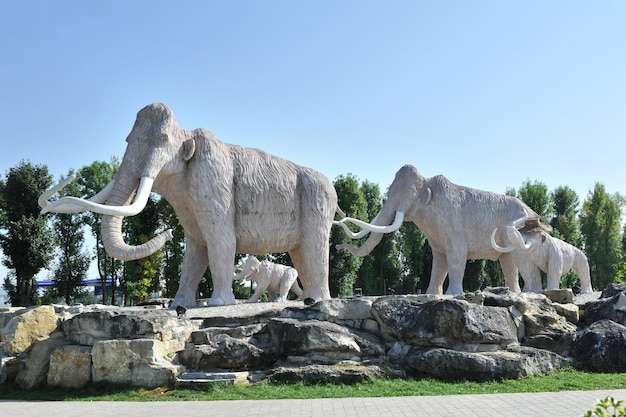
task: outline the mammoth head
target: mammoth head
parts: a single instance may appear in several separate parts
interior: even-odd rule
[[[337,245],[337,249],[345,249],[357,256],[364,256],[370,253],[382,238],[382,234],[394,232],[400,228],[405,218],[405,214],[409,214],[409,218],[419,207],[430,203],[433,191],[425,185],[425,180],[414,166],[405,164],[397,173],[389,189],[388,198],[375,218],[369,223],[356,219],[347,217],[332,223],[340,226],[352,239],[359,239],[371,232],[372,234],[360,248],[347,244]],[[346,224],[348,222],[360,227],[361,231],[355,233],[350,230]]]
[[[252,256],[248,256],[247,258],[241,260],[235,267],[235,273],[234,280],[244,280],[255,274],[259,272],[260,268],[260,261],[256,257]]]
[[[180,164],[191,159],[195,151],[195,142],[191,134],[179,128],[174,114],[166,105],[159,103],[154,103],[145,107],[138,112],[134,126],[126,139],[127,147],[118,175],[128,175],[136,177],[137,179],[146,177],[153,179],[163,171],[174,171],[180,168]]]

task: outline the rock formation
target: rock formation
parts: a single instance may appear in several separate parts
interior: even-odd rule
[[[623,291],[614,291],[610,296],[579,305],[574,304],[570,289],[543,294],[511,293],[505,288],[491,288],[454,297],[425,295],[370,297],[324,300],[311,305],[301,302],[240,304],[231,306],[189,308],[183,316],[157,305],[121,308],[97,305],[76,307],[50,306],[0,311],[0,340],[4,345],[0,383],[14,384],[26,390],[46,385],[77,389],[95,381],[150,388],[218,380],[255,382],[260,380],[352,383],[374,378],[423,376],[475,380],[516,378],[541,372],[551,372],[572,364],[582,369],[626,373],[626,331],[624,316],[626,297]]]

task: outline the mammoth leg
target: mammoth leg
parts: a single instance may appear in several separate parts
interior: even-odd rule
[[[310,242],[304,242],[303,244],[289,251],[289,254],[294,265],[302,282],[303,290],[301,298],[312,298],[318,300],[330,299],[330,292],[328,284],[329,256],[327,243],[323,245],[315,244],[310,244]],[[324,242],[328,242],[327,237]]]
[[[277,301],[282,302],[286,302],[289,291],[297,280],[297,274],[296,270],[290,268],[286,269],[280,279],[279,298],[278,296]]]
[[[593,292],[590,277],[590,272],[587,258],[582,251],[578,251],[574,258],[574,269],[577,273],[579,277],[581,285],[581,293],[586,294]]]
[[[178,290],[174,300],[170,307],[174,308],[177,306],[196,307],[196,294],[200,281],[206,270],[209,262],[205,245],[197,241],[186,237],[186,246],[181,277]]]
[[[548,260],[547,283],[546,290],[555,290],[560,288],[560,279],[563,272],[569,272],[567,271],[563,271],[563,253],[559,248],[555,247],[554,250],[550,251]]]
[[[236,244],[235,234],[232,228],[222,227],[210,234],[216,237],[208,243],[207,248],[209,263],[213,284],[213,292],[207,304],[211,306],[224,305],[233,305],[237,303],[232,289],[232,267],[235,258]]]
[[[503,253],[499,258],[503,273],[504,274],[505,284],[510,290],[512,292],[519,292],[521,291],[519,283],[519,271],[513,259],[513,256],[509,253]]]
[[[254,294],[245,302],[249,303],[253,303],[257,302],[263,293],[267,290],[268,286],[268,281],[267,277],[261,277],[257,274],[255,282],[257,283]]]
[[[458,254],[451,256],[448,253],[448,272],[449,284],[445,294],[463,294],[463,280],[467,257],[466,253],[462,254]]]
[[[426,292],[428,294],[443,294],[443,284],[446,276],[448,272],[447,260],[447,256],[441,252],[437,252],[433,250],[433,256],[432,267],[431,271],[430,282]]]

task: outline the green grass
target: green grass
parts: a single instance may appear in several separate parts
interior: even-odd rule
[[[413,396],[467,394],[482,394],[581,390],[626,389],[626,374],[622,373],[611,374],[589,373],[568,369],[556,373],[537,375],[514,380],[483,382],[455,381],[443,381],[432,379],[405,379],[379,380],[351,385],[322,384],[318,385],[261,383],[248,386],[238,386],[223,384],[209,384],[197,389],[171,389],[161,388],[152,390],[117,387],[106,384],[93,385],[81,390],[69,390],[48,388],[31,391],[24,391],[8,385],[0,385],[0,399],[29,400],[102,401],[175,401],[218,400],[283,399],[298,398],[303,399],[318,398]]]

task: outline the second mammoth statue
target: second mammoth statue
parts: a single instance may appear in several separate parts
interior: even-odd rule
[[[338,249],[345,249],[357,256],[364,256],[370,253],[381,240],[384,233],[389,233],[399,229],[403,221],[412,221],[425,234],[432,249],[433,257],[430,283],[426,293],[442,294],[445,277],[449,276],[448,294],[458,294],[464,292],[462,283],[467,259],[487,259],[500,261],[507,286],[514,292],[520,292],[518,270],[510,253],[503,253],[496,249],[497,242],[509,242],[504,250],[511,248],[529,249],[518,230],[528,223],[536,223],[541,230],[540,216],[517,198],[457,185],[440,175],[430,178],[423,177],[414,166],[406,165],[397,172],[389,189],[388,198],[378,214],[370,224],[351,218],[345,218],[334,223],[342,227],[352,238],[360,238],[371,233],[363,245],[358,247],[347,244],[338,245]],[[345,223],[352,223],[362,228],[360,233],[352,233]]]
[[[233,266],[236,253],[261,254],[273,252],[288,252],[303,284],[303,297],[330,299],[328,280],[329,260],[328,240],[337,204],[337,196],[332,183],[322,174],[259,150],[224,143],[206,129],[184,130],[179,127],[172,111],[162,103],[153,103],[139,111],[134,125],[126,140],[127,146],[122,162],[112,184],[89,200],[65,197],[53,202],[47,200],[63,183],[42,195],[39,202],[45,212],[73,213],[88,210],[103,214],[101,230],[105,249],[113,257],[123,260],[138,259],[154,253],[172,236],[171,231],[165,231],[147,243],[137,246],[126,245],[122,233],[122,218],[139,213],[145,206],[150,192],[156,192],[168,201],[174,209],[184,230],[186,247],[180,284],[171,307],[196,305],[196,291],[204,273],[209,266],[213,281],[213,292],[209,301],[210,305],[236,304],[232,288]],[[129,204],[134,193],[136,201]]]

